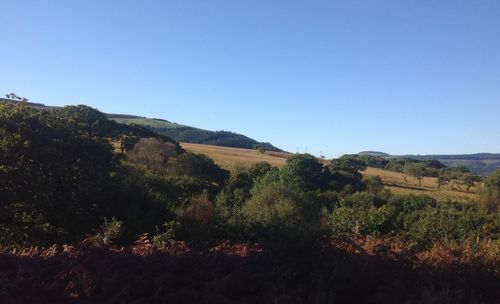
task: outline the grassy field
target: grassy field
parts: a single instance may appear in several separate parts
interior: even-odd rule
[[[218,164],[224,168],[228,169],[232,169],[239,166],[246,166],[260,162],[267,162],[273,166],[281,167],[285,164],[286,160],[291,154],[280,152],[267,151],[263,153],[257,150],[226,147],[189,143],[180,143],[183,148],[188,151],[191,152],[204,154],[213,159]]]
[[[422,181],[422,185],[420,188],[417,180],[409,175],[407,178],[408,184],[406,184],[401,174],[401,173],[375,168],[368,168],[361,173],[366,176],[380,176],[386,188],[390,190],[394,193],[405,194],[424,194],[441,201],[449,200],[460,201],[477,201],[476,189],[473,186],[468,192],[462,191],[456,191],[452,190],[450,185],[442,185],[438,191],[437,186],[436,177],[425,177]]]

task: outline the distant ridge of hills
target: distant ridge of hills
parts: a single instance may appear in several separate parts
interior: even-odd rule
[[[117,122],[125,124],[137,124],[145,127],[160,134],[168,136],[177,141],[182,142],[202,144],[239,148],[256,149],[264,149],[269,151],[282,152],[284,151],[267,142],[259,142],[244,135],[228,131],[211,131],[180,124],[163,119],[155,118],[148,118],[131,115],[115,114],[108,114],[109,118]]]
[[[500,168],[500,153],[481,153],[467,154],[445,155],[391,155],[383,152],[373,151],[363,151],[358,153],[360,155],[367,155],[378,156],[386,158],[398,158],[396,157],[409,158],[419,160],[437,160],[449,167],[453,167],[462,166],[466,167],[473,172],[484,174],[488,174]]]

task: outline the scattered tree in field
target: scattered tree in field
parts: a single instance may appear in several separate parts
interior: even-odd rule
[[[452,190],[456,190],[457,188],[460,192],[461,190],[461,184],[463,181],[465,175],[470,174],[470,172],[467,168],[463,167],[447,167],[445,168],[440,169],[438,176],[438,182],[443,181],[450,184]]]
[[[419,184],[419,187],[421,187],[421,183],[424,177],[427,176],[427,171],[424,163],[413,163],[407,165],[407,169],[409,174],[418,180]]]
[[[401,175],[400,175],[403,180],[406,186],[407,184],[408,186],[408,179],[406,174],[405,173],[401,173]]]
[[[466,187],[466,192],[469,192],[470,188],[476,185],[476,183],[480,182],[483,179],[477,174],[471,173],[467,173],[462,176],[462,180]]]
[[[437,185],[437,189],[439,190],[441,186],[448,184],[450,180],[449,179],[446,175],[439,175],[436,180]]]

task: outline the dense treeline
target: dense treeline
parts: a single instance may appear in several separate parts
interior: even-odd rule
[[[345,157],[324,164],[311,155],[296,154],[280,169],[261,163],[227,172],[204,155],[188,153],[172,140],[142,128],[117,124],[98,111],[85,106],[67,107],[51,110],[37,110],[26,106],[3,103],[0,107],[0,230],[1,257],[7,258],[11,249],[34,245],[73,244],[73,249],[52,252],[53,260],[39,264],[18,260],[27,269],[43,272],[43,264],[51,269],[41,278],[24,281],[10,269],[7,274],[13,281],[35,286],[48,286],[67,295],[78,289],[78,297],[103,300],[97,291],[85,293],[75,278],[64,281],[60,275],[73,267],[68,257],[73,257],[78,269],[89,267],[88,273],[98,273],[93,256],[100,254],[107,263],[145,265],[152,274],[154,290],[139,286],[140,294],[119,293],[111,281],[91,281],[121,302],[140,298],[161,302],[168,296],[173,297],[196,294],[193,301],[203,302],[200,295],[209,295],[210,286],[220,286],[228,275],[244,285],[243,277],[261,276],[272,287],[242,292],[253,301],[302,302],[350,302],[354,301],[399,302],[435,300],[453,302],[496,302],[499,293],[488,284],[499,283],[500,171],[485,179],[481,204],[442,203],[425,196],[397,196],[385,190],[379,177],[363,178],[359,171],[368,166],[389,166],[381,159]],[[240,250],[248,252],[248,257],[230,262],[213,262],[223,273],[202,274],[191,268],[182,270],[173,257],[191,252],[192,256],[181,260],[194,262],[222,255],[221,261],[228,261],[229,252]],[[415,287],[410,295],[393,288],[388,291],[373,276],[385,266],[391,262],[407,287],[416,278],[427,277],[432,284]],[[154,271],[155,263],[163,265],[168,273],[188,277],[192,271],[199,283],[185,283],[190,289],[182,294],[174,285],[165,288],[160,282],[172,280]],[[438,276],[430,273],[444,266],[443,275],[448,278],[462,271],[467,274],[462,281],[451,281],[443,286]],[[129,245],[141,235],[141,239],[130,249],[108,249],[115,245]],[[447,170],[434,162],[424,162],[426,169]],[[230,288],[216,295],[229,301],[239,296],[229,296]],[[140,284],[121,272],[117,265],[117,277]],[[11,290],[0,291],[16,299],[17,284]],[[362,287],[366,296],[357,295],[356,283]],[[459,288],[458,292],[444,293],[443,288]],[[33,258],[46,254],[35,250],[30,254]],[[265,270],[270,267],[277,274],[267,276]],[[72,283],[62,292],[57,285]],[[392,279],[387,271],[383,282],[388,283]],[[268,297],[258,298],[259,291],[264,291]],[[217,280],[203,286],[208,278]],[[144,260],[138,261],[136,255],[144,256]],[[255,285],[260,280],[248,279]],[[79,271],[66,273],[70,277]],[[480,286],[476,282],[490,282]]]

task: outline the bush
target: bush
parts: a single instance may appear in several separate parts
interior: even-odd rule
[[[381,176],[367,176],[363,178],[363,181],[366,186],[366,190],[369,192],[373,193],[377,193],[385,189],[381,178],[379,177]]]
[[[163,247],[167,242],[174,239],[178,233],[179,229],[180,231],[181,226],[180,222],[173,220],[171,221],[165,222],[162,226],[164,231],[160,231],[157,226],[156,229],[156,233],[153,237],[153,245],[159,248]]]
[[[363,235],[370,235],[377,236],[390,233],[392,228],[391,223],[391,214],[389,208],[386,206],[378,208],[374,207],[364,208],[358,208],[340,207],[334,210],[329,216],[328,221],[331,230],[334,237],[343,236],[350,236],[354,234]]]
[[[472,210],[468,210],[460,212],[446,207],[438,208],[427,207],[427,208],[412,213],[407,216],[404,223],[405,229],[401,234],[406,238],[413,241],[418,249],[429,249],[435,242],[463,242],[468,239],[474,240],[485,237],[492,237],[485,228],[487,223],[492,221],[485,214],[479,211]]]
[[[263,180],[252,189],[252,198],[244,205],[243,210],[246,219],[257,234],[257,238],[274,239],[284,235],[295,236],[306,235],[319,227],[319,208],[315,206],[311,196],[304,192],[296,186],[289,185],[279,180],[264,185]]]

